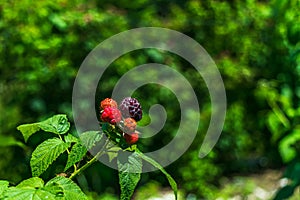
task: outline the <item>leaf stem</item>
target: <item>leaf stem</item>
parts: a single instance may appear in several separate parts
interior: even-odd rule
[[[77,167],[75,163],[73,166],[74,167],[74,171],[77,171]],[[64,141],[65,143],[65,141],[61,136],[59,133],[58,137],[59,135],[60,140]],[[69,149],[68,148],[67,151],[66,149],[68,156],[70,153]]]
[[[102,153],[105,153],[105,151],[104,151],[106,146],[107,146],[109,142],[109,138],[106,139],[108,140],[106,140],[104,145],[101,149],[94,157],[81,167],[79,169],[75,169],[73,173],[71,174],[69,178],[72,179],[76,176],[83,172],[84,170],[97,161],[98,158],[104,154]]]

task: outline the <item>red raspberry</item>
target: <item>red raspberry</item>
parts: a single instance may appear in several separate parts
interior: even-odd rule
[[[116,107],[118,107],[117,102],[110,98],[105,98],[107,99],[102,100],[100,104],[100,109],[104,109],[108,107],[118,108]]]
[[[105,122],[109,122],[111,124],[115,124],[121,121],[121,112],[116,108],[110,107],[106,107],[103,111],[101,115],[101,120]]]
[[[136,143],[137,142],[139,138],[138,133],[134,132],[135,133],[128,134],[124,133],[123,137],[124,137],[126,142],[131,145],[132,144]]]
[[[127,133],[131,133],[135,131],[136,125],[136,121],[134,119],[130,118],[126,118],[124,121],[124,131]]]

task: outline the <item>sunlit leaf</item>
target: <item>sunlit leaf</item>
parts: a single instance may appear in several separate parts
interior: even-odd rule
[[[46,183],[46,187],[49,186],[56,185],[62,188],[64,199],[69,200],[86,200],[87,198],[87,197],[81,190],[71,179],[60,176],[58,176],[48,181],[50,182]]]
[[[41,179],[37,177],[33,177],[23,181],[15,187],[13,187],[9,188],[5,194],[3,199],[8,200],[45,200],[43,199],[55,200],[60,191],[56,190],[51,190],[48,186],[48,188],[44,187],[44,181]]]
[[[28,187],[39,188],[44,186],[44,182],[41,178],[37,177],[33,177],[28,179],[27,179],[23,181],[16,186],[17,188]]]
[[[26,188],[20,188],[12,187],[7,190],[4,200],[41,200],[45,199],[50,200],[55,200],[55,194],[53,194],[47,191],[30,187]]]
[[[80,143],[75,143],[77,144],[74,144],[68,156],[67,164],[66,165],[64,171],[68,170],[69,168],[78,162],[85,156],[87,152],[87,148]]]
[[[35,123],[31,124],[27,124],[21,125],[16,128],[20,131],[21,131],[22,134],[24,138],[25,142],[27,142],[28,138],[33,134],[40,130],[40,128],[38,124],[39,123]]]
[[[42,143],[33,151],[30,163],[31,168],[33,177],[34,176],[38,176],[42,174],[49,166],[52,163],[56,160],[58,156],[68,149],[70,145],[70,143],[66,143],[63,141],[57,138],[53,138],[47,140]]]
[[[121,189],[121,194],[120,199],[123,200],[130,200],[137,185],[140,179],[142,170],[142,161],[140,157],[135,153],[133,153],[133,154],[129,156],[127,161],[127,158],[122,158],[118,157],[117,163],[118,161],[119,178],[119,182]]]
[[[2,197],[3,193],[6,193],[4,192],[8,189],[9,183],[9,182],[4,180],[0,180],[0,198]]]
[[[41,122],[28,124],[24,124],[17,127],[18,130],[21,131],[22,134],[24,138],[25,142],[27,142],[28,138],[35,133],[41,129],[44,131],[53,133],[58,134],[66,134],[70,127],[70,123],[68,121],[67,116],[63,114],[58,114],[60,115],[54,115],[53,117],[49,118],[46,120]]]
[[[65,142],[67,142],[74,143],[79,142],[79,138],[76,137],[69,133],[70,134],[65,135],[64,138]]]
[[[44,121],[38,123],[38,126],[43,130],[47,132],[49,132],[57,134],[66,134],[70,127],[70,123],[68,121],[67,116],[63,114],[58,114],[60,115],[55,115],[52,117]]]

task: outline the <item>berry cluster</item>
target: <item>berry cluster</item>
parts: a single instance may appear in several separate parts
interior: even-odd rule
[[[101,101],[100,106],[100,118],[102,122],[107,122],[115,127],[122,132],[122,135],[125,140],[129,145],[133,144],[137,142],[139,138],[138,132],[136,130],[137,121],[140,121],[142,117],[142,109],[140,104],[137,99],[129,97],[125,97],[122,101],[119,107],[119,109],[116,101],[110,98],[107,98]]]

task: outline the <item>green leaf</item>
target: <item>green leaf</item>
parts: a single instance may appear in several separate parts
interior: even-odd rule
[[[98,131],[89,131],[82,133],[79,137],[81,141],[81,142],[87,149],[91,149],[95,144],[96,143],[100,141],[103,135],[103,133]]]
[[[60,30],[62,31],[66,29],[67,27],[67,23],[61,18],[62,17],[56,14],[51,14],[49,17],[49,19],[53,24],[54,25]]]
[[[61,187],[59,188],[62,188],[63,194],[65,200],[86,200],[87,198],[87,197],[81,190],[71,179],[60,176],[58,176],[48,181],[50,182],[46,183],[46,187],[49,186],[57,185]]]
[[[28,179],[27,179],[23,181],[16,186],[18,188],[27,187],[40,188],[44,186],[44,182],[41,178],[37,177],[33,177]]]
[[[52,183],[54,184],[51,184],[44,186],[43,190],[47,191],[53,194],[55,194],[57,200],[58,199],[63,198],[64,194],[63,196],[63,188],[59,185],[56,183]]]
[[[49,132],[57,134],[66,134],[70,127],[70,123],[68,121],[67,116],[63,114],[58,114],[60,115],[54,115],[53,117],[49,118],[46,120],[38,123],[38,126],[43,130],[47,132]]]
[[[115,158],[118,156],[118,152],[122,150],[123,149],[118,146],[113,146],[112,148],[111,146],[107,152],[108,158],[109,158],[109,162],[110,162]]]
[[[272,112],[271,111],[267,118],[267,124],[269,128],[272,133],[272,141],[275,142],[281,137],[284,132],[284,127],[278,119],[278,117]]]
[[[279,190],[274,199],[274,200],[278,200],[287,199],[293,195],[295,188],[296,187],[288,185],[284,187]]]
[[[140,151],[137,148],[137,151],[136,151],[141,158],[149,163],[161,171],[166,177],[171,187],[174,192],[175,198],[177,200],[177,199],[178,194],[177,196],[178,190],[177,185],[175,181],[171,176],[171,175],[167,173],[163,167],[157,162],[151,158],[145,155]]]
[[[64,138],[65,142],[75,143],[79,142],[79,138],[76,137],[69,133],[70,134],[65,135]]]
[[[30,163],[33,177],[34,176],[38,176],[42,174],[49,166],[50,164],[56,160],[58,156],[68,149],[70,145],[70,143],[66,143],[63,141],[57,138],[53,138],[47,140],[42,143],[33,151]]]
[[[294,183],[299,183],[300,185],[300,175],[299,177],[300,171],[300,160],[298,159],[294,159],[292,162],[287,165],[283,175],[283,177],[290,179],[291,183],[296,184]]]
[[[56,195],[42,189],[28,188],[22,188],[12,187],[7,190],[4,200],[45,200],[43,199],[51,200],[55,200]]]
[[[279,146],[279,151],[281,155],[284,162],[288,162],[295,158],[296,154],[297,156],[297,151],[295,147],[292,146],[296,144],[296,143],[300,141],[300,129],[296,129],[291,133],[289,134],[280,141]]]
[[[9,182],[4,180],[0,180],[0,197],[2,200],[3,195],[8,188],[9,184]]]
[[[128,151],[132,151],[130,152],[136,151],[137,147],[137,146],[138,145],[134,144],[132,145],[131,145],[125,149],[123,150]]]
[[[73,165],[81,160],[86,154],[89,148],[90,150],[95,144],[96,143],[101,140],[102,136],[102,134],[98,131],[88,131],[83,133],[82,133],[79,138],[79,139],[69,134],[65,137],[65,140],[71,142],[76,142],[76,144],[74,144],[69,155],[68,156],[68,160],[66,166],[64,170],[65,171],[71,167]]]
[[[6,136],[0,135],[0,139],[1,143],[0,142],[0,147],[15,146],[20,146],[18,147],[24,148],[26,147],[23,143],[15,139],[14,137],[10,136]]]
[[[118,157],[118,161],[117,159],[118,164],[119,176],[119,181],[121,189],[121,194],[120,199],[123,200],[130,200],[137,185],[140,179],[142,170],[142,161],[140,157],[135,153],[134,153],[128,157],[128,160],[122,160],[125,158]]]
[[[17,127],[17,130],[21,131],[22,134],[24,138],[25,142],[27,142],[28,138],[33,134],[40,130],[40,126],[39,128],[38,123],[35,123],[31,124],[27,124],[21,125]]]
[[[53,117],[49,118],[46,120],[41,122],[28,124],[24,124],[17,127],[17,130],[21,131],[22,134],[24,138],[25,142],[27,142],[28,138],[35,133],[41,129],[44,131],[53,133],[58,134],[64,134],[68,131],[70,127],[70,123],[69,123],[67,118],[66,115],[60,114],[58,115],[54,115]]]
[[[8,189],[5,195],[4,199],[7,200],[41,200],[46,199],[55,200],[57,195],[57,193],[45,190],[44,184],[43,180],[37,177],[33,177],[23,181],[15,187],[12,187]]]
[[[70,167],[78,162],[85,156],[87,152],[87,148],[80,143],[75,143],[77,144],[74,144],[68,156],[67,164],[66,165],[64,171],[68,170]]]

